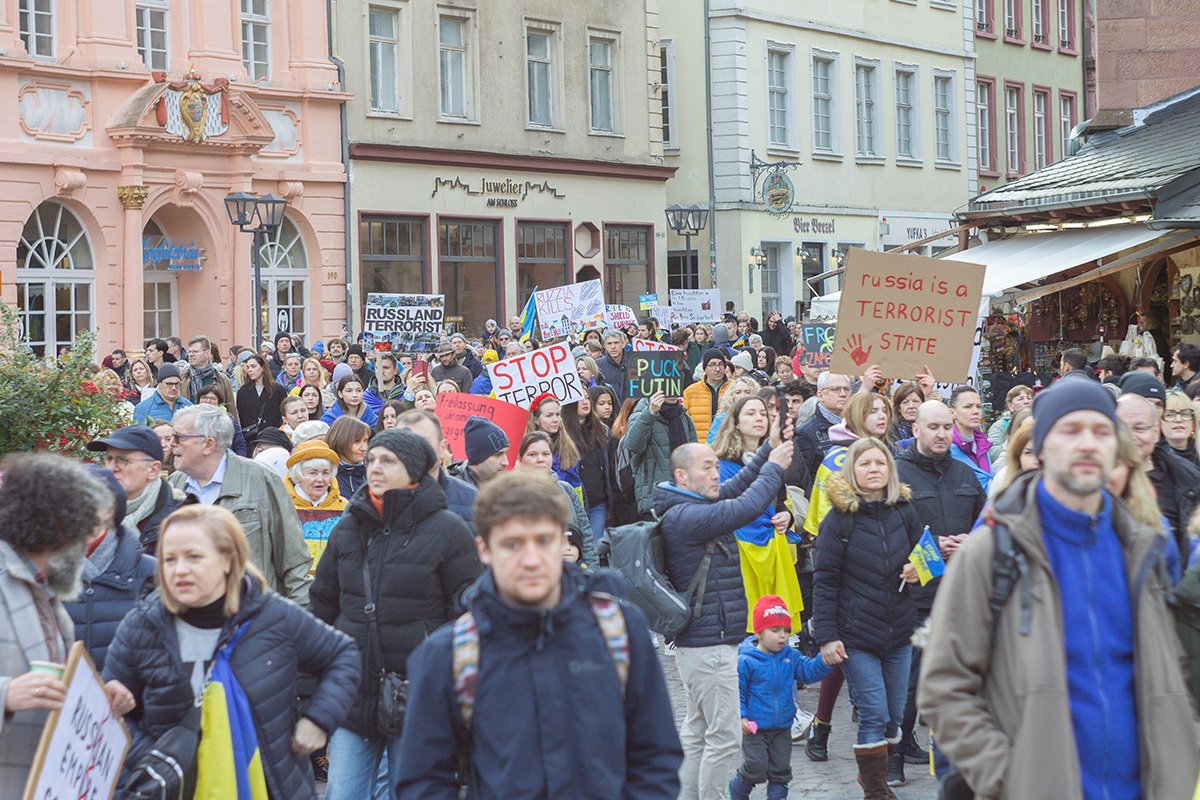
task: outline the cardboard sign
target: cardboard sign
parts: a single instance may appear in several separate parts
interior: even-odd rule
[[[605,320],[606,326],[610,329],[616,329],[624,331],[627,326],[637,324],[637,318],[634,311],[630,307],[623,305],[607,305],[605,312]]]
[[[961,382],[966,380],[971,361],[975,328],[978,320],[985,266],[943,259],[869,251],[854,247],[848,256],[838,315],[837,336],[830,369],[835,373],[861,374],[866,367],[877,363],[887,378],[907,378],[924,371],[926,364],[939,379]]]
[[[529,412],[518,406],[489,397],[462,393],[442,393],[437,398],[436,414],[442,424],[443,434],[455,459],[466,460],[465,441],[465,427],[469,418],[474,416],[488,419],[504,431],[509,441],[508,468],[512,469],[517,459],[520,441],[524,435]]]
[[[107,800],[112,797],[131,739],[122,719],[113,715],[104,685],[82,643],[77,640],[70,649],[63,679],[68,686],[63,708],[49,713],[24,791],[24,800]]]
[[[639,302],[641,310],[645,311],[658,304],[658,297],[656,293],[649,293],[647,294],[643,294],[639,296]]]
[[[938,381],[934,387],[939,390],[944,398],[949,399],[954,389],[962,383],[975,387],[978,383],[978,368],[981,357],[981,347],[987,320],[987,317],[980,316],[978,320],[974,334],[972,355],[967,377],[965,381]],[[940,377],[935,370],[935,378]]]
[[[603,327],[605,320],[605,306],[601,281],[595,279],[559,287],[544,289],[539,288],[534,295],[537,317],[543,340],[549,340],[584,331]]]
[[[675,321],[675,314],[673,309],[669,306],[657,305],[650,306],[647,310],[646,316],[654,318],[658,323],[660,329],[669,329]]]
[[[632,350],[636,352],[681,352],[676,346],[657,341],[634,338],[632,341]]]
[[[381,351],[433,352],[443,335],[444,311],[444,295],[429,295],[369,293],[364,308],[364,344],[366,348]]]
[[[682,324],[715,322],[721,319],[721,306],[720,289],[669,289],[669,301],[675,322]]]
[[[533,398],[545,392],[553,394],[564,405],[576,402],[586,394],[571,354],[571,348],[561,342],[487,365],[495,396],[499,400],[528,409]]]
[[[798,356],[802,365],[812,368],[821,369],[828,369],[833,354],[836,329],[835,323],[803,323],[800,327]]]
[[[650,351],[641,351],[630,354],[627,367],[628,393],[629,398],[648,398],[660,391],[668,398],[681,397],[686,383],[685,379],[688,372],[685,355],[682,351],[676,350],[674,352]]]

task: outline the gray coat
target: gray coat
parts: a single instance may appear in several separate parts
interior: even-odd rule
[[[33,660],[49,660],[49,651],[40,626],[32,592],[40,591],[26,563],[7,542],[0,541],[0,708],[4,705],[11,680],[28,672]],[[5,787],[5,793],[19,791],[27,779],[49,710],[32,710],[13,714],[0,714],[0,786]],[[52,605],[67,646],[74,640],[73,624],[59,601],[53,598]]]
[[[266,578],[271,589],[303,606],[307,606],[312,558],[292,502],[282,480],[267,468],[253,461],[229,453],[225,476],[215,504],[233,513],[243,527],[249,546],[251,560]],[[172,486],[185,490],[188,476],[178,470],[168,479]]]
[[[653,508],[655,487],[659,483],[671,481],[672,477],[669,464],[670,451],[669,423],[659,415],[651,414],[648,407],[648,400],[642,398],[631,415],[624,443],[634,457],[635,495],[639,514],[646,514]],[[685,413],[682,418],[687,434],[687,441],[696,442],[696,428],[690,417]]]

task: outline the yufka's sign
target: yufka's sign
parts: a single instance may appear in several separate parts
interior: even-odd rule
[[[985,269],[984,265],[910,255],[875,252],[854,248],[848,256],[838,314],[836,342],[830,369],[835,373],[860,374],[867,366],[878,364],[887,378],[906,378],[924,372],[927,365],[939,379],[960,382],[967,378],[971,361]]]
[[[455,459],[462,460],[467,458],[465,447],[465,428],[469,417],[482,417],[492,422],[505,432],[509,440],[508,466],[511,470],[517,458],[520,441],[525,431],[528,411],[518,406],[489,397],[464,393],[443,393],[438,395],[436,413],[442,425],[443,434]]]
[[[538,289],[534,295],[538,322],[543,340],[549,340],[588,330],[602,328],[605,323],[605,306],[600,279],[546,289]]]
[[[569,347],[564,343],[559,342],[514,357],[489,364],[488,369],[496,399],[528,409],[533,398],[543,393],[548,392],[558,398],[563,405],[574,403],[586,395]]]
[[[721,318],[721,306],[720,289],[669,289],[669,302],[674,322],[682,324],[715,322]]]
[[[366,346],[377,350],[408,351],[434,351],[442,335],[444,323],[444,295],[434,295],[369,293],[364,308],[364,319],[363,332]]]
[[[668,351],[640,351],[631,353],[628,357],[627,375],[628,385],[627,396],[631,398],[648,398],[661,391],[667,398],[682,397],[687,369],[685,354],[681,350]]]
[[[85,650],[82,642],[75,642],[69,653],[63,679],[68,688],[62,708],[51,712],[45,724],[23,795],[24,800],[108,800],[112,796],[131,739],[123,721],[112,713],[105,687]]]

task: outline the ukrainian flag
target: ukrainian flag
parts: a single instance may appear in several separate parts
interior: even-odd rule
[[[518,339],[522,344],[534,336],[536,315],[535,299],[537,288],[536,285],[519,317],[521,325],[521,333]]]
[[[916,569],[921,585],[924,586],[933,579],[939,577],[944,573],[945,563],[936,544],[933,539],[929,527],[925,526],[922,536],[911,552],[908,560]]]
[[[201,711],[201,738],[197,753],[197,782],[194,800],[269,800],[258,742],[248,700],[231,668],[230,657],[234,647],[251,622],[245,622],[234,634],[230,641],[216,653],[208,683],[204,690]]]

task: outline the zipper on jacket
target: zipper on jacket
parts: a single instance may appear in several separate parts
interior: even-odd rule
[[[1095,589],[1091,555],[1085,548],[1082,559],[1087,586],[1087,612],[1092,648],[1092,666],[1097,686],[1103,686],[1103,676],[1097,650],[1101,638],[1092,600]],[[1108,782],[1108,769],[1112,745],[1111,711],[1106,694],[1101,690],[1100,698],[1103,709],[1105,753],[1099,761],[1101,765],[1101,782],[1104,797],[1109,799]],[[1096,533],[1096,517],[1089,520],[1089,538],[1094,540]]]

